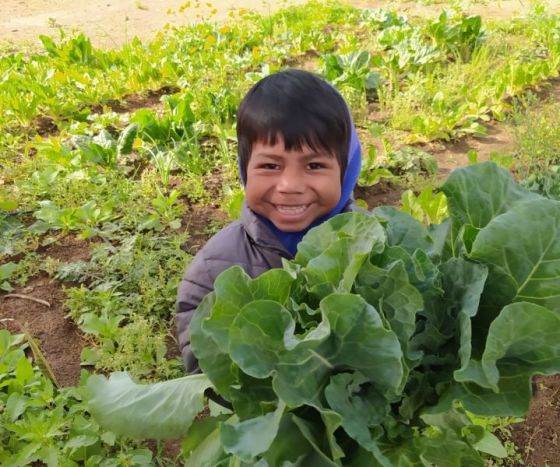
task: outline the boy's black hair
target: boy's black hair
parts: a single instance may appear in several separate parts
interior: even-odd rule
[[[336,158],[340,166],[342,179],[346,168],[351,132],[351,120],[348,108],[342,96],[329,84],[315,74],[303,70],[289,69],[266,77],[253,86],[242,100],[237,112],[237,130],[239,163],[242,179],[246,181],[246,172],[253,145],[258,141],[271,145],[275,144],[279,135],[284,139],[286,151],[299,150],[306,145],[315,151],[325,150]]]

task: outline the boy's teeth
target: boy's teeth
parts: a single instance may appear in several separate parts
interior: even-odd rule
[[[276,207],[279,212],[287,214],[300,214],[304,212],[307,207],[307,205],[294,206],[285,206],[277,205]]]

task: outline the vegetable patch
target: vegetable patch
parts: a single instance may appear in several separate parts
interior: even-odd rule
[[[427,227],[412,217],[391,207],[376,208],[371,216],[360,213],[343,213],[309,232],[299,246],[295,259],[252,280],[237,266],[220,274],[213,290],[200,304],[192,323],[192,347],[204,373],[153,385],[138,385],[120,373],[108,379],[97,374],[88,380],[90,411],[108,430],[149,439],[185,435],[183,450],[187,465],[330,466],[484,466],[483,454],[501,457],[507,454],[496,437],[471,421],[470,414],[489,416],[522,416],[530,408],[532,375],[560,373],[560,203],[532,194],[516,184],[508,173],[490,162],[455,170],[443,186],[451,216],[442,223]],[[210,416],[194,420],[204,394],[210,395]]]

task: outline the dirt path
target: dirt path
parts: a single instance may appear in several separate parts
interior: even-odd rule
[[[51,0],[47,3],[43,0],[1,0],[0,5],[0,40],[18,43],[36,43],[40,34],[58,36],[58,27],[68,30],[76,29],[82,31],[91,38],[95,45],[108,48],[116,47],[136,36],[147,40],[167,24],[177,26],[205,19],[226,20],[232,10],[249,9],[264,13],[274,12],[284,6],[305,3],[305,0],[285,0],[277,2],[266,0],[240,0],[233,2],[222,0],[197,1],[177,0]],[[529,11],[529,0],[502,0],[494,2],[483,2],[467,1],[462,4],[468,13],[479,14],[488,19],[507,19]],[[413,1],[406,2],[391,0],[347,0],[344,2],[359,7],[380,7],[399,10],[411,16],[432,16],[438,14],[445,5],[437,2],[427,5]],[[546,3],[552,13],[560,13],[560,0],[548,0]],[[185,4],[192,5],[180,11]]]
[[[520,16],[531,10],[531,0],[509,0],[485,1],[467,0],[461,3],[462,9],[469,14],[479,15],[488,20],[505,20]],[[444,7],[449,8],[452,2],[442,2],[434,1],[428,4],[424,4],[421,1],[383,0],[374,1],[370,0],[351,0],[351,4],[358,7],[373,7],[377,8],[381,7],[392,10],[397,10],[401,11],[409,16],[434,16],[439,14]],[[547,7],[548,11],[555,14],[560,14],[560,0],[550,0],[542,2]]]
[[[0,39],[16,43],[27,42],[35,43],[40,34],[58,36],[58,28],[62,27],[66,30],[77,29],[89,36],[95,45],[105,47],[116,47],[136,36],[147,40],[167,24],[178,26],[205,19],[226,20],[232,10],[249,9],[264,13],[273,12],[286,5],[304,3],[304,0],[285,0],[281,2],[241,0],[234,2],[223,0],[202,1],[198,7],[196,1],[188,2],[184,0],[51,0],[47,3],[43,0],[1,0],[0,5]],[[186,3],[192,3],[191,7],[179,11]]]

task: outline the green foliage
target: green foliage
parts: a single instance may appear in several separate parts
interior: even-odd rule
[[[131,124],[123,130],[116,140],[110,132],[104,129],[100,131],[97,135],[91,137],[83,135],[76,135],[73,139],[73,143],[77,148],[81,162],[84,163],[90,162],[106,166],[114,166],[120,157],[131,153],[133,145],[138,129],[138,124]]]
[[[462,61],[467,61],[473,52],[484,40],[485,34],[483,30],[481,16],[450,15],[445,9],[440,15],[437,20],[430,22],[424,27],[424,32],[435,44],[438,48],[447,49],[452,55],[460,57]]]
[[[557,270],[560,247],[560,204],[531,193],[516,185],[509,174],[491,162],[454,171],[442,188],[448,200],[449,219],[427,227],[409,215],[388,207],[375,208],[372,216],[356,213],[341,214],[310,231],[300,244],[295,259],[252,280],[238,267],[229,268],[216,279],[215,290],[202,301],[191,323],[191,344],[202,370],[215,389],[233,408],[233,412],[191,425],[193,409],[182,428],[199,441],[198,448],[187,442],[186,460],[211,459],[211,466],[227,461],[261,465],[277,465],[297,459],[309,465],[434,465],[484,466],[483,454],[500,458],[508,455],[498,438],[473,422],[473,416],[522,416],[529,409],[532,375],[560,373],[557,330],[560,325]],[[157,411],[161,400],[150,404],[141,398],[123,408],[120,401],[138,392],[169,401],[169,391],[153,386],[123,388],[117,381],[99,379],[100,388],[93,388],[91,399],[100,421],[119,411],[119,431],[143,433],[149,424],[136,415],[147,412],[166,425],[158,432],[178,434],[167,410]],[[174,384],[182,398],[199,398],[204,388],[191,388],[200,376],[190,376]],[[119,396],[107,401],[106,394],[119,390]]]
[[[433,156],[426,152],[414,147],[408,146],[404,146],[396,150],[390,150],[386,155],[386,161],[384,165],[394,175],[412,180],[421,176],[429,178],[433,176],[437,173],[437,161]]]
[[[27,248],[27,238],[31,236],[29,232],[17,217],[9,214],[4,214],[0,211],[0,258],[10,256],[25,251]]]
[[[123,130],[119,136],[117,143],[117,155],[127,155],[131,153],[133,149],[133,144],[137,134],[138,130],[138,126],[135,124],[130,124]]]
[[[77,388],[57,389],[30,361],[24,352],[23,335],[11,335],[7,330],[0,330],[0,372],[3,376],[0,391],[0,444],[0,461],[1,465],[21,466],[37,463],[68,466],[121,465],[141,466],[152,464],[152,453],[131,440],[117,437],[113,432],[102,429],[91,416],[83,402],[83,389]]]
[[[367,187],[372,186],[378,183],[383,179],[391,181],[396,178],[388,168],[378,166],[376,159],[377,150],[373,145],[368,148],[368,155],[365,159],[360,170],[360,174],[358,182],[358,185]]]
[[[73,64],[88,65],[95,65],[93,54],[93,48],[90,40],[82,34],[79,34],[75,37],[70,37],[66,38],[65,34],[61,31],[61,42],[58,44],[48,36],[42,35],[39,37],[45,49],[50,57],[58,58]]]
[[[109,316],[105,314],[99,317],[91,313],[82,315],[80,323],[83,330],[95,336],[100,346],[87,348],[82,353],[82,365],[93,365],[97,368],[107,371],[121,371],[126,370],[137,377],[151,381],[165,378],[176,377],[182,373],[182,363],[178,360],[167,357],[167,344],[169,333],[158,323],[154,320],[138,316],[133,317],[128,323],[121,327],[122,316]]]
[[[152,230],[160,231],[167,227],[175,230],[181,227],[181,216],[184,210],[183,206],[177,203],[178,198],[180,194],[177,190],[173,190],[169,195],[164,194],[162,191],[158,190],[158,195],[152,202],[153,212],[140,220],[139,230]]]
[[[225,210],[229,216],[231,220],[239,219],[241,215],[242,207],[245,197],[244,190],[237,188],[239,189],[230,189],[226,191]]]
[[[509,36],[528,45],[514,54],[500,35],[505,26],[483,26],[480,16],[467,16],[459,10],[453,12],[443,11],[437,18],[414,22],[395,12],[369,9],[361,10],[332,3],[326,4],[312,2],[306,5],[288,8],[270,16],[246,15],[226,25],[201,22],[158,37],[150,43],[133,40],[119,50],[104,51],[95,48],[82,33],[71,37],[62,33],[59,41],[42,36],[44,51],[27,56],[18,52],[7,54],[0,61],[0,68],[6,79],[0,84],[1,108],[0,128],[32,130],[29,126],[38,118],[50,118],[58,129],[66,126],[65,120],[84,122],[93,114],[92,106],[111,104],[127,95],[173,86],[183,90],[163,98],[164,113],[141,108],[132,117],[132,123],[137,122],[140,137],[151,142],[186,139],[193,134],[193,123],[231,124],[241,95],[259,74],[255,70],[265,70],[261,77],[311,52],[325,58],[324,75],[344,91],[354,90],[371,98],[379,96],[385,106],[402,91],[409,94],[417,73],[438,80],[443,87],[447,84],[449,69],[469,65],[482,50],[486,58],[482,68],[477,66],[476,82],[444,98],[446,112],[436,115],[421,108],[425,103],[420,95],[409,101],[419,112],[414,126],[406,129],[419,133],[416,138],[447,138],[481,129],[472,125],[485,114],[502,115],[507,106],[503,98],[520,94],[525,88],[556,75],[560,61],[560,49],[557,38],[558,18],[537,7],[528,17],[515,19],[507,29]],[[236,86],[231,85],[231,69],[242,70]],[[438,121],[444,130],[436,132]],[[466,100],[469,105],[462,106],[457,103]]]
[[[108,426],[115,433],[134,432],[130,435],[135,438],[153,438],[158,439],[175,438],[188,429],[195,417],[204,407],[204,391],[213,386],[205,375],[196,375],[158,383],[151,386],[135,384],[126,373],[114,373],[108,381],[102,375],[94,375],[89,378],[87,384],[87,390],[89,394],[89,407],[92,413],[104,426]],[[132,420],[128,417],[129,409],[123,405],[116,405],[112,402],[119,399],[126,400],[135,407],[139,409],[136,413],[137,420],[130,424]],[[150,411],[156,404],[161,410],[166,412],[166,416],[154,418]]]
[[[188,258],[181,248],[185,241],[185,236],[167,237],[139,234],[123,240],[118,250],[108,244],[100,244],[95,247],[90,261],[60,265],[55,276],[60,280],[82,282],[82,286],[67,289],[67,306],[71,316],[85,332],[93,336],[96,344],[82,351],[82,363],[111,371],[129,370],[136,377],[152,380],[177,376],[181,371],[181,365],[178,360],[167,355],[167,347],[174,307],[177,286]]]
[[[405,181],[409,183],[413,183],[422,179],[431,179],[437,172],[437,161],[432,155],[417,148],[410,146],[404,146],[395,150],[385,138],[381,138],[384,144],[385,155],[383,159],[378,159],[376,146],[370,146],[364,158],[362,165],[358,182],[359,186],[371,186],[379,183],[382,179],[388,181],[396,183]]]
[[[523,185],[529,190],[541,194],[546,197],[560,201],[560,165],[551,165],[545,169],[535,173],[530,174],[523,182]]]
[[[9,262],[4,264],[0,265],[0,290],[7,291],[12,291],[13,289],[9,281],[9,280],[17,268],[16,264],[12,262]]]
[[[374,96],[379,84],[380,77],[378,73],[373,72],[370,68],[371,57],[368,51],[358,51],[343,55],[330,54],[324,57],[325,66],[324,75],[332,84],[342,89],[346,87],[354,88],[370,96]]]
[[[529,95],[516,110],[511,119],[515,124],[515,134],[516,138],[514,150],[514,158],[516,171],[524,186],[528,189],[553,199],[560,200],[560,119],[557,115],[560,109],[557,103],[550,103],[535,106],[534,96]]]
[[[417,197],[410,189],[403,193],[401,197],[402,211],[413,217],[419,221],[428,225],[441,223],[448,215],[446,196],[441,192],[434,194],[431,188],[427,187]]]
[[[98,164],[106,165],[110,166],[116,164],[117,154],[117,142],[107,130],[102,130],[99,134],[91,138],[84,136],[79,136],[74,138],[74,142],[81,154],[83,160],[92,162]]]
[[[50,201],[39,201],[41,208],[34,214],[38,221],[30,227],[31,231],[39,233],[43,233],[49,230],[61,230],[64,234],[72,231],[79,230],[82,237],[87,238],[94,236],[99,232],[98,228],[101,224],[110,220],[114,217],[112,213],[113,209],[111,205],[98,206],[95,201],[91,201],[77,208],[60,208]]]
[[[11,283],[21,287],[28,283],[29,278],[38,275],[41,271],[52,277],[59,264],[57,260],[49,256],[44,257],[33,251],[26,251],[24,257],[16,263],[8,263],[5,265],[15,264],[10,279]],[[8,270],[12,269],[11,266]]]
[[[190,93],[184,93],[180,95],[174,95],[164,96],[162,100],[166,106],[168,111],[163,118],[160,117],[152,111],[147,109],[142,109],[136,112],[130,120],[138,126],[138,133],[140,137],[151,142],[156,142],[174,140],[180,140],[184,135],[189,133],[191,125],[195,122],[195,117],[191,108],[191,104],[194,98]]]
[[[12,211],[16,209],[18,205],[17,201],[11,199],[7,199],[3,194],[0,194],[0,210],[5,211]]]
[[[487,417],[477,416],[473,414],[467,413],[467,415],[473,423],[488,432],[497,434],[502,441],[503,439],[503,446],[507,452],[507,456],[501,459],[497,459],[490,465],[510,465],[516,462],[520,464],[523,460],[515,444],[511,439],[512,435],[511,426],[518,423],[522,423],[525,419],[518,417]]]

